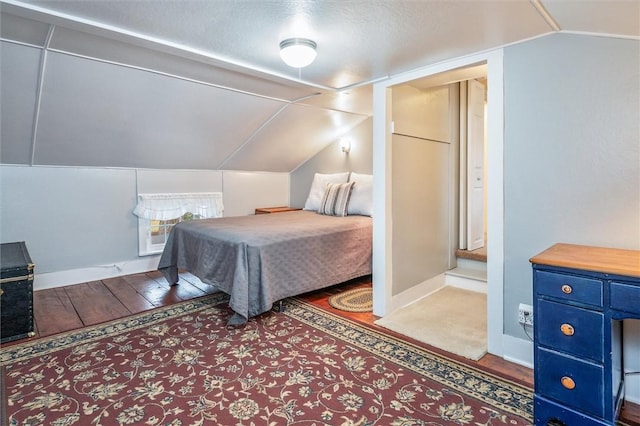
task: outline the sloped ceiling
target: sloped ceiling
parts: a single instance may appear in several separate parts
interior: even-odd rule
[[[371,83],[430,64],[557,31],[595,32],[632,37],[640,36],[640,2],[633,0],[568,1],[563,0],[455,1],[328,0],[324,1],[199,1],[169,0],[158,2],[118,1],[0,1],[2,46],[1,71],[2,120],[0,158],[1,163],[166,168],[179,168],[291,171],[372,114]],[[278,44],[283,38],[308,36],[319,44],[317,61],[302,70],[289,68],[279,59]]]

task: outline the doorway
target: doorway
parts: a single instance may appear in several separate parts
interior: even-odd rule
[[[483,271],[470,276],[456,277],[455,284],[447,272],[457,267],[455,251],[461,247],[459,234],[461,205],[459,201],[461,183],[468,184],[466,176],[478,178],[470,181],[477,205],[473,211],[478,216],[464,215],[474,218],[477,228],[472,229],[479,237],[472,241],[477,249],[484,247],[486,225],[484,180],[485,160],[484,148],[485,142],[486,65],[478,65],[415,80],[390,87],[392,124],[390,142],[391,173],[390,180],[393,196],[391,215],[394,219],[391,225],[392,256],[391,297],[401,301],[407,294],[416,294],[408,303],[399,303],[391,310],[396,310],[428,294],[433,294],[443,286],[460,287],[464,290],[484,294],[483,298],[473,298],[474,303],[480,300],[480,309],[468,309],[474,312],[482,312],[483,323],[487,318],[487,292],[486,263]],[[460,143],[460,129],[464,129],[465,141],[463,150]],[[468,107],[467,98],[471,99],[475,109]],[[460,151],[464,152],[464,166],[460,158]],[[462,206],[466,210],[469,205],[466,199]],[[473,160],[467,169],[467,157]],[[488,339],[484,333],[485,351]],[[465,237],[475,233],[465,232]],[[465,220],[465,231],[469,228]],[[451,304],[461,303],[460,299]]]
[[[392,152],[392,122],[391,105],[392,87],[418,80],[447,77],[459,70],[468,70],[478,66],[484,67],[488,85],[487,136],[491,142],[487,147],[487,225],[490,235],[487,246],[488,260],[487,265],[488,349],[493,355],[504,356],[504,290],[504,217],[503,167],[504,153],[504,70],[503,51],[498,49],[446,62],[436,64],[374,84],[373,93],[373,164],[374,186],[374,223],[373,270],[374,315],[384,316],[395,308],[411,302],[424,287],[419,285],[401,294],[394,294],[393,233],[392,227],[394,220],[391,210],[393,203],[392,172],[391,158]]]

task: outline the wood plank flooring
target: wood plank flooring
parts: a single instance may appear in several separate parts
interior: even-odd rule
[[[158,307],[169,305],[185,300],[201,297],[215,292],[212,287],[201,282],[198,278],[187,272],[181,272],[179,284],[171,287],[159,272],[153,271],[147,273],[131,275],[34,292],[34,318],[36,335],[33,339],[47,336],[124,317]],[[533,388],[533,374],[531,369],[506,361],[489,353],[476,362],[461,358],[432,347],[427,347],[432,350],[469,365],[528,386]],[[370,327],[383,330],[373,323],[378,318],[371,313],[351,313],[335,309],[328,304],[328,297],[346,289],[371,286],[371,277],[368,276],[335,286],[309,293],[302,296],[309,303]],[[640,426],[640,405],[626,403],[621,416],[628,423],[634,426]],[[24,341],[24,339],[2,345],[6,346]],[[422,346],[427,346],[417,342],[412,342]]]

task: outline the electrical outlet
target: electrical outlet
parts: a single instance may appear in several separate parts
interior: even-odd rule
[[[521,303],[520,302],[518,313],[518,320],[519,324],[523,324],[526,325],[533,326],[533,306]]]

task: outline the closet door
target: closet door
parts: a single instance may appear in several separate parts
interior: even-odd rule
[[[468,85],[468,94],[467,99],[468,103],[467,120],[467,142],[468,146],[467,157],[467,250],[474,250],[484,246],[484,119],[485,86],[475,80],[469,80]]]
[[[448,269],[449,259],[450,199],[449,168],[450,144],[399,135],[393,135],[393,206],[392,210],[393,224],[393,294],[398,294],[414,286],[443,273]]]
[[[453,162],[456,137],[452,133],[453,124],[459,127],[458,118],[451,113],[459,110],[457,85],[422,88],[405,85],[393,88],[392,113],[394,126],[392,140],[392,226],[393,296],[444,273],[450,266],[455,222],[452,207],[454,196],[455,163]]]

